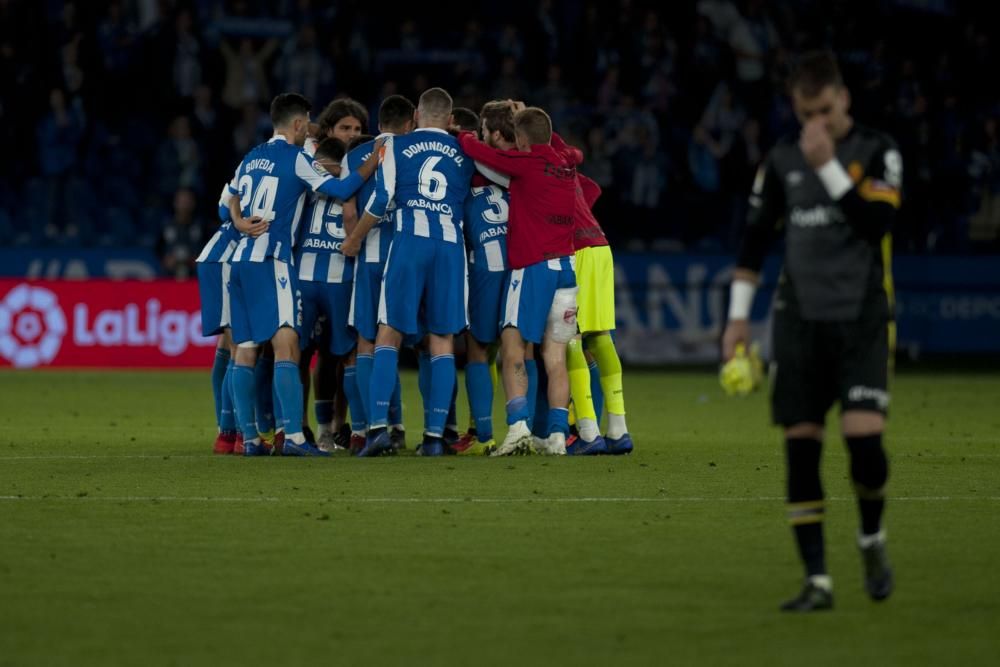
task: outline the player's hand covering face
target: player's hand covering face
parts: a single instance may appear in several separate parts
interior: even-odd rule
[[[817,117],[810,120],[804,125],[800,137],[799,145],[806,160],[812,168],[819,168],[834,158],[834,141],[822,117]]]

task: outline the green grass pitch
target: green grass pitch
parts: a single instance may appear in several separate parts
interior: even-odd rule
[[[60,373],[0,372],[0,665],[446,664],[699,665],[723,664],[842,665],[997,664],[1000,647],[1000,408],[1000,375],[903,373],[893,382],[894,404],[887,441],[892,461],[887,525],[898,590],[880,605],[865,598],[855,544],[856,516],[842,443],[831,428],[823,464],[828,497],[827,541],[836,599],[834,612],[798,618],[777,613],[777,604],[800,586],[800,569],[783,515],[783,463],[778,432],[767,426],[766,394],[727,400],[710,372],[626,372],[629,423],[638,449],[632,457],[469,459],[243,459],[209,454],[214,435],[208,372]],[[419,430],[419,403],[412,374],[404,386],[411,450]]]

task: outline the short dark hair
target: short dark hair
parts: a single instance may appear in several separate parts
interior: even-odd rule
[[[337,125],[339,121],[346,117],[355,117],[361,122],[362,132],[368,132],[368,113],[364,106],[352,98],[340,98],[334,100],[327,105],[318,116],[317,121],[321,135],[325,135]]]
[[[341,140],[331,137],[322,140],[317,146],[315,153],[316,158],[324,157],[338,162],[342,160],[348,149]]]
[[[455,107],[452,112],[455,124],[463,130],[479,133],[479,116],[470,109],[463,107]]]
[[[411,101],[404,96],[395,94],[387,97],[381,103],[378,114],[379,127],[388,130],[399,129],[405,122],[412,121],[414,115],[415,107]]]
[[[791,94],[797,92],[808,98],[815,97],[827,86],[841,87],[845,84],[835,56],[832,52],[823,50],[804,52],[797,60],[788,81],[788,90]]]
[[[308,99],[301,95],[296,93],[284,93],[276,96],[272,101],[270,108],[270,115],[272,123],[274,127],[280,127],[285,125],[297,115],[308,115],[312,108],[312,106]]]
[[[362,134],[350,140],[347,149],[348,153],[358,146],[367,142],[372,141],[375,137],[369,134]]]
[[[545,111],[537,107],[529,107],[518,112],[514,118],[514,125],[516,134],[520,134],[526,138],[531,145],[540,144],[550,144],[552,132],[551,119]]]
[[[423,109],[424,115],[436,119],[442,119],[447,120],[453,109],[453,101],[450,95],[443,89],[439,87],[434,87],[423,92],[420,97],[418,103],[418,108]]]
[[[514,119],[514,114],[513,107],[509,101],[497,100],[485,103],[480,112],[480,116],[488,131],[499,131],[504,140],[511,142],[515,142]]]

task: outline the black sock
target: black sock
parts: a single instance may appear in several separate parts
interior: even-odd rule
[[[805,566],[807,576],[820,575],[826,574],[824,537],[822,527],[822,521],[818,522],[792,526],[795,536],[800,556]]]
[[[862,534],[867,535],[878,533],[881,529],[881,520],[885,504],[884,490],[888,475],[888,462],[882,443],[882,434],[846,438],[851,460],[851,474],[858,500]]]
[[[823,492],[819,476],[821,441],[809,438],[786,438],[788,519],[792,525],[800,556],[804,564],[807,576],[826,574],[824,542],[822,524],[824,513]]]

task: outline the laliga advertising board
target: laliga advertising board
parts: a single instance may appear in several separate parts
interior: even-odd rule
[[[62,367],[114,368],[143,367],[204,368],[212,362],[215,337],[202,337],[198,290],[196,281],[44,281],[0,280],[0,367],[29,368]]]

